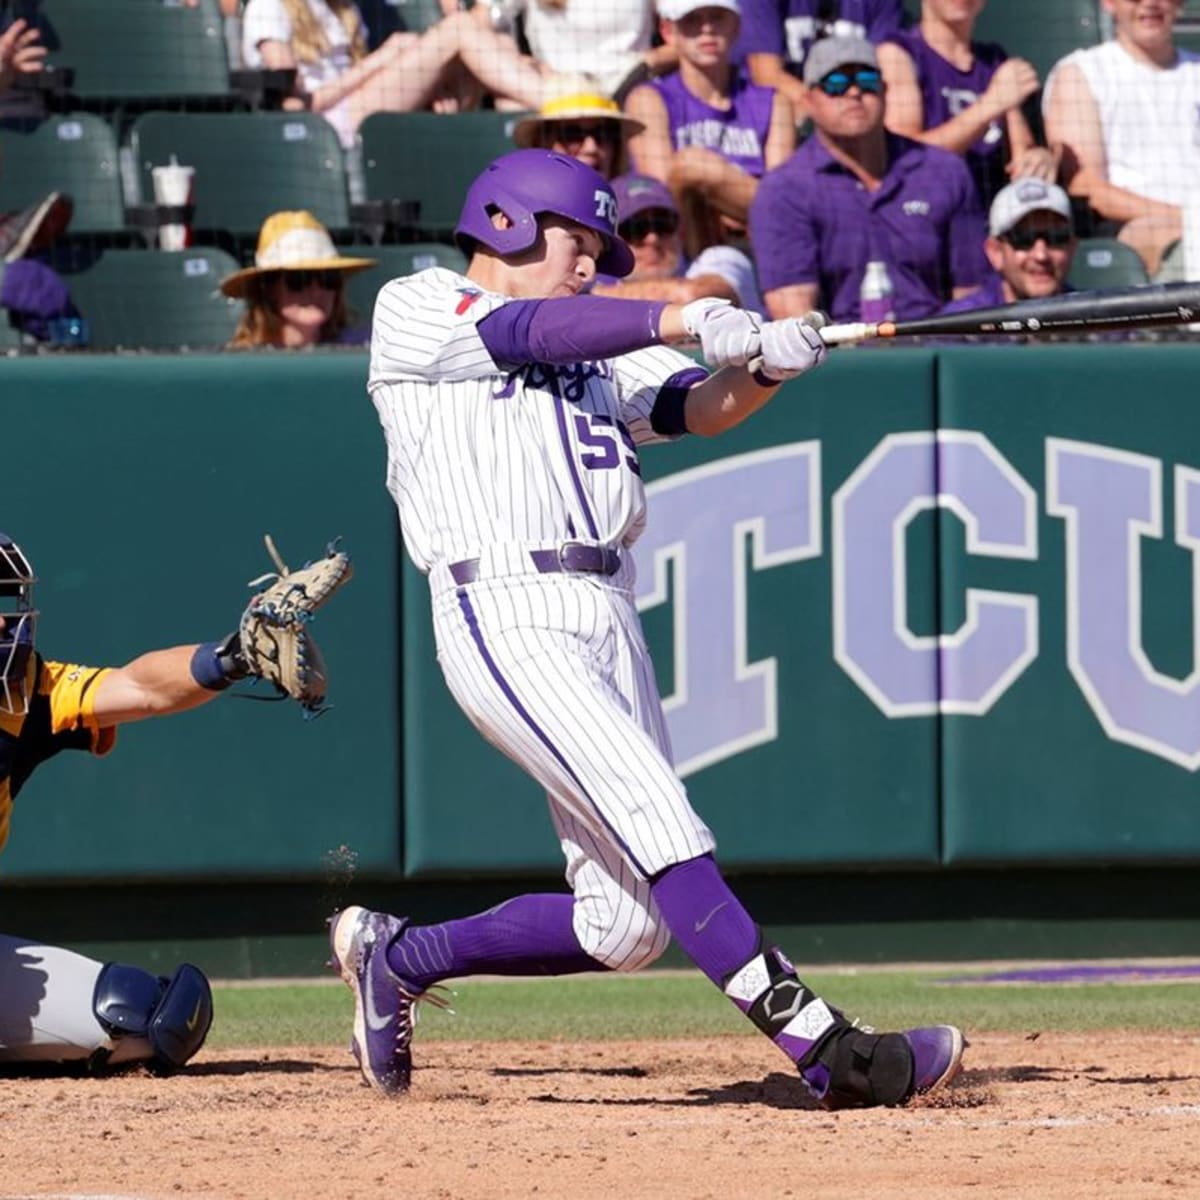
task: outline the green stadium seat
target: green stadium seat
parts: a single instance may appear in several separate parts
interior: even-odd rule
[[[983,10],[976,24],[975,33],[976,40],[998,42],[1012,55],[1028,59],[1036,68],[1043,83],[1054,64],[1073,50],[1099,44],[1103,39],[1099,0],[1000,0],[999,0],[992,0]]]
[[[199,0],[194,8],[155,0],[41,0],[40,13],[50,51],[49,63],[74,72],[69,91],[72,105],[87,107],[147,106],[152,103],[174,107],[227,105],[231,98],[229,72],[221,13],[216,0]]]
[[[178,252],[137,249],[104,251],[90,269],[67,277],[73,300],[90,327],[90,348],[99,350],[207,348],[223,346],[231,339],[242,311],[242,302],[227,299],[218,289],[219,280],[240,266],[232,256],[216,248],[194,248]]]
[[[515,148],[510,135],[516,122],[527,114],[483,111],[446,115],[430,113],[376,113],[365,119],[360,128],[366,195],[368,201],[417,201],[420,207],[415,226],[426,236],[446,236],[456,224],[467,188],[482,168],[497,156]]]
[[[1200,52],[1200,0],[1185,0],[1181,13],[1176,22],[1175,29],[1175,39],[1178,47],[1195,52]]]
[[[1068,278],[1070,285],[1079,290],[1142,285],[1150,282],[1144,262],[1131,246],[1112,238],[1090,238],[1079,241]]]
[[[169,163],[173,154],[179,163],[195,167],[195,213],[193,225],[196,230],[223,230],[240,239],[254,239],[264,218],[275,211],[307,209],[332,231],[345,230],[351,223],[342,148],[332,127],[322,116],[310,113],[182,113],[150,112],[136,118],[129,136],[143,204],[153,204],[152,167]]]
[[[352,312],[352,323],[361,324],[370,320],[377,292],[391,279],[410,274],[437,265],[461,272],[465,270],[466,258],[458,248],[442,243],[414,243],[377,245],[363,244],[339,247],[340,252],[348,256],[378,259],[377,266],[350,276],[346,286],[346,301]]]
[[[21,332],[10,324],[7,312],[0,310],[0,356],[10,351],[21,349],[25,343]]]
[[[439,0],[359,0],[358,6],[370,33],[372,45],[380,45],[391,33],[399,31],[423,32],[445,16]]]
[[[118,146],[110,126],[102,119],[86,112],[50,117],[29,134],[0,130],[0,212],[19,211],[55,190],[70,194],[75,206],[69,231],[73,234],[107,234],[127,231],[118,162]]]

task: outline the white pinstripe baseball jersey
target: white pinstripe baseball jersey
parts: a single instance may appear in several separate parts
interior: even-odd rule
[[[661,439],[650,427],[649,415],[662,382],[696,363],[670,348],[655,347],[610,360],[555,368],[533,363],[514,373],[503,372],[491,359],[475,324],[509,297],[483,292],[465,277],[442,267],[390,282],[379,294],[375,310],[369,388],[388,439],[388,487],[398,506],[406,545],[415,563],[426,572],[438,561],[458,561],[496,543],[552,544],[571,537],[612,546],[631,546],[644,526],[645,502],[636,446]]]
[[[376,301],[369,387],[388,441],[388,487],[397,505],[406,545],[415,564],[430,575],[439,663],[452,693],[477,730],[545,786],[576,898],[575,930],[585,950],[612,967],[633,969],[655,958],[667,941],[645,881],[666,867],[713,850],[713,836],[692,809],[674,769],[658,691],[635,605],[633,556],[625,555],[616,574],[537,573],[528,551],[575,540],[616,548],[632,545],[645,524],[645,497],[636,447],[659,439],[649,421],[661,385],[695,362],[672,350],[657,346],[609,360],[554,367],[536,363],[505,372],[491,359],[475,323],[510,298],[480,291],[469,279],[440,267],[388,283]],[[469,558],[480,559],[479,580],[456,585],[447,565]]]

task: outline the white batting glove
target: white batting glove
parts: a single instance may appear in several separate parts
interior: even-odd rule
[[[729,301],[711,296],[693,301],[681,308],[681,317],[685,328],[690,335],[699,339],[704,359],[714,369],[729,366],[744,366],[759,355],[762,320],[758,314],[732,305]]]
[[[827,347],[816,327],[805,319],[792,317],[766,323],[761,329],[761,361],[756,364],[757,370],[768,379],[778,382],[796,377],[818,366],[826,357]]]

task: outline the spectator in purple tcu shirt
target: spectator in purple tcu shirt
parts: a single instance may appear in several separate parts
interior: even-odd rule
[[[734,59],[744,58],[754,83],[777,88],[792,104],[796,125],[807,116],[807,90],[802,80],[804,60],[811,45],[818,39],[832,36],[865,38],[876,44],[905,24],[902,0],[742,0],[743,26]]]
[[[993,200],[989,214],[989,228],[984,250],[992,271],[980,288],[945,306],[942,312],[951,313],[1053,296],[1072,289],[1066,283],[1077,244],[1074,232],[1070,199],[1064,189],[1036,178],[1018,179],[1002,189]]]
[[[982,283],[987,265],[981,250],[986,228],[977,190],[962,159],[948,152],[888,133],[883,126],[884,90],[873,45],[862,39],[828,38],[814,45],[804,66],[814,133],[785,164],[763,178],[751,210],[752,242],[767,310],[774,318],[825,308],[837,321],[859,320],[859,293],[868,262],[883,261],[894,285],[893,308],[898,320],[926,316]]]
[[[891,34],[878,48],[879,63],[887,86],[886,124],[893,132],[964,155],[986,204],[1010,178],[1035,177],[1053,181],[1057,171],[1056,157],[1049,150],[1037,145],[1020,106],[1039,89],[1039,78],[1033,66],[1022,58],[1010,58],[1000,45],[972,41],[973,27],[987,0],[923,0],[919,27]]]
[[[632,90],[626,101],[626,111],[645,127],[629,137],[629,150],[636,171],[659,179],[672,189],[685,216],[686,246],[691,256],[730,237],[744,236],[749,207],[763,172],[786,161],[795,146],[795,131],[789,103],[773,89],[752,84],[730,61],[740,22],[739,0],[659,0],[660,28],[665,43],[677,50],[679,70]]]

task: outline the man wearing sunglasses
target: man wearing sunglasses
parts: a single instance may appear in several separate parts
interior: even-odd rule
[[[684,254],[680,214],[670,190],[658,179],[630,172],[611,181],[617,201],[618,233],[634,253],[634,266],[628,276],[620,280],[604,277],[593,289],[594,293],[630,299],[659,300],[682,304],[704,297],[723,298],[752,311],[763,311],[752,262],[745,253],[731,245],[709,246],[689,262]]]
[[[1071,290],[1066,282],[1076,248],[1070,201],[1064,189],[1035,177],[1016,180],[997,193],[989,212],[989,234],[983,248],[993,272],[979,289],[945,306],[942,312],[951,313],[1052,296]]]
[[[884,87],[873,45],[858,38],[828,38],[813,45],[804,66],[814,133],[783,166],[765,175],[750,212],[751,237],[767,310],[772,317],[799,316],[815,308],[825,309],[838,321],[860,320],[860,292],[869,262],[884,262],[894,286],[893,309],[898,320],[922,318],[977,287],[986,276],[987,266],[981,247],[987,230],[977,190],[964,161],[957,155],[889,133],[883,126]]]
[[[776,88],[791,102],[797,124],[807,115],[807,89],[802,79],[803,66],[809,49],[818,40],[837,34],[866,39],[878,45],[887,35],[904,27],[904,8],[901,0],[742,0],[743,26],[737,50],[744,57],[752,79],[758,84]]]

